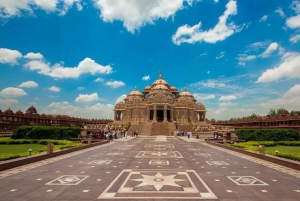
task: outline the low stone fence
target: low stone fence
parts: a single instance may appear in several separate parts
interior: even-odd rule
[[[0,171],[1,171],[13,168],[20,166],[25,165],[43,160],[54,157],[69,153],[85,149],[97,146],[108,143],[110,142],[106,140],[103,140],[103,141],[90,144],[91,145],[85,145],[77,147],[69,148],[63,150],[52,152],[54,153],[48,154],[41,154],[33,155],[29,157],[23,158],[25,157],[10,160],[6,161],[2,161],[0,164]]]
[[[208,141],[207,143],[214,146],[220,147],[226,149],[244,154],[250,156],[264,160],[270,162],[287,167],[293,169],[300,171],[300,162],[294,161],[287,159],[274,156],[270,155],[263,155],[249,151],[234,147],[228,146],[221,144]]]

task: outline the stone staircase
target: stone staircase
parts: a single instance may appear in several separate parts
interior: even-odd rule
[[[128,136],[132,135],[131,134],[131,130],[134,132],[135,131],[139,132],[140,130],[141,125],[137,124],[132,124],[128,130]]]
[[[145,123],[144,123],[140,134],[143,135],[151,135],[151,128],[152,122],[147,122]]]
[[[153,125],[152,135],[168,135],[170,134],[169,129],[167,126],[168,125],[164,122],[154,122]]]

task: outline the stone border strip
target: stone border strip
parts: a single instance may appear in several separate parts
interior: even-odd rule
[[[241,153],[257,158],[270,162],[294,169],[300,171],[300,163],[295,161],[290,160],[282,159],[278,157],[274,157],[269,155],[262,155],[252,152],[229,146],[222,145],[222,144],[207,142],[208,144],[212,145],[226,149],[237,152]]]
[[[77,151],[93,147],[104,144],[109,143],[109,141],[105,141],[107,140],[101,142],[90,144],[92,145],[85,145],[78,147],[69,148],[64,150],[58,151],[51,154],[34,155],[30,157],[5,162],[0,164],[0,171],[1,171],[13,168],[20,166],[25,165],[39,161],[66,154]]]

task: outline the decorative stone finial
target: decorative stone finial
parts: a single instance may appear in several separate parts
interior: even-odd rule
[[[187,91],[186,87],[184,87],[184,91]]]
[[[159,79],[162,79],[162,74],[159,70]]]
[[[137,91],[137,87],[135,85],[134,90],[135,91]]]

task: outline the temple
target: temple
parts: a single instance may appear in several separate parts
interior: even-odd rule
[[[176,87],[172,86],[162,78],[161,72],[158,80],[154,81],[152,85],[144,88],[142,92],[139,92],[135,86],[133,91],[128,94],[124,101],[117,103],[114,109],[114,124],[116,121],[135,122],[175,122],[186,123],[190,122],[195,123],[201,123],[201,122],[205,124],[206,120],[205,116],[206,114],[206,109],[204,105],[200,103],[196,103],[196,99],[185,88],[180,94]]]

